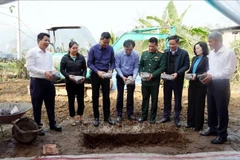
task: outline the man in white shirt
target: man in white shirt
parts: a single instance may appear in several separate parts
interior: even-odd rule
[[[52,130],[58,131],[62,131],[62,127],[61,127],[56,124],[55,117],[54,109],[55,105],[55,87],[52,81],[51,80],[52,76],[50,72],[55,70],[54,68],[53,61],[51,53],[46,50],[48,46],[50,41],[50,37],[49,34],[45,33],[41,33],[37,36],[38,46],[29,50],[26,56],[26,66],[27,70],[30,74],[31,79],[30,82],[30,92],[33,109],[34,119],[37,124],[40,127],[44,125],[41,122],[41,114],[42,104],[44,100],[44,102],[48,116],[50,128]],[[43,129],[39,134],[40,135],[45,135],[45,133]]]
[[[209,56],[209,70],[206,77],[202,81],[203,84],[208,84],[208,91],[207,95],[208,107],[208,125],[209,129],[205,133],[201,133],[202,136],[209,136],[213,135],[218,136],[210,142],[213,144],[221,144],[227,141],[227,137],[228,135],[227,131],[229,118],[228,112],[228,108],[230,97],[230,80],[233,76],[236,69],[237,59],[235,53],[231,50],[226,47],[222,44],[222,37],[221,33],[217,32],[212,32],[208,37],[209,45],[212,50]]]

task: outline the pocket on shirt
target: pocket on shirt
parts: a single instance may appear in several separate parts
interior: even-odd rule
[[[155,58],[152,60],[154,64],[159,64],[160,60],[159,58]]]

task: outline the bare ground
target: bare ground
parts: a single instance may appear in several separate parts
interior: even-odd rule
[[[162,124],[158,123],[151,126],[148,121],[142,124],[140,123],[128,121],[125,116],[122,125],[110,126],[102,121],[100,126],[96,129],[92,124],[93,115],[92,108],[91,97],[87,96],[85,98],[84,124],[78,124],[74,127],[70,125],[68,114],[67,96],[56,96],[56,119],[59,124],[63,126],[63,131],[61,133],[49,130],[46,112],[45,108],[43,107],[42,117],[46,131],[46,135],[41,137],[39,136],[36,141],[29,145],[19,144],[12,137],[11,131],[12,125],[3,125],[4,131],[4,136],[0,132],[0,158],[13,157],[23,157],[42,156],[42,148],[44,144],[52,143],[57,145],[62,155],[75,155],[99,153],[148,153],[171,154],[181,154],[202,152],[225,151],[240,151],[240,138],[239,134],[240,130],[240,113],[239,109],[240,101],[239,86],[232,89],[231,95],[231,99],[229,107],[229,135],[227,143],[220,145],[213,145],[209,142],[215,137],[203,137],[192,129],[186,129],[184,126],[186,122],[187,94],[187,89],[184,89],[183,98],[183,109],[181,115],[181,121],[183,126],[180,128],[176,128],[173,122]],[[8,82],[0,83],[0,102],[30,102],[30,97],[28,94],[27,87],[30,81],[24,80],[13,80]],[[140,87],[137,87],[135,93],[135,116],[139,118],[141,109],[141,91]],[[111,117],[115,119],[116,117],[116,91],[111,91]],[[157,122],[162,118],[163,104],[162,89],[160,89],[159,101],[159,105],[157,117]],[[32,118],[32,111],[29,111],[25,116]],[[100,106],[100,119],[103,120],[102,111],[102,106]],[[205,112],[205,121],[207,122],[207,112]],[[207,124],[203,127],[207,129]],[[100,102],[103,100],[100,96]]]

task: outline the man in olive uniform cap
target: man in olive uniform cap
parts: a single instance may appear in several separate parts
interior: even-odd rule
[[[142,81],[142,97],[143,95],[142,104],[142,115],[140,119],[138,121],[141,123],[147,120],[148,116],[149,100],[151,94],[151,104],[152,104],[150,116],[150,124],[154,124],[156,121],[157,105],[158,101],[158,97],[160,82],[160,77],[161,73],[163,73],[166,67],[166,58],[163,53],[162,53],[157,50],[158,44],[158,39],[154,37],[153,37],[149,39],[149,51],[147,51],[143,52],[140,61],[139,70],[140,74],[142,72],[146,72],[150,73],[150,77],[145,81]]]

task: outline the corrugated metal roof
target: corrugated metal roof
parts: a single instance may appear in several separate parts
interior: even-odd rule
[[[0,5],[1,5],[15,1],[16,0],[0,0]]]
[[[240,25],[240,0],[204,0],[207,2],[216,9],[224,15],[236,23]]]

